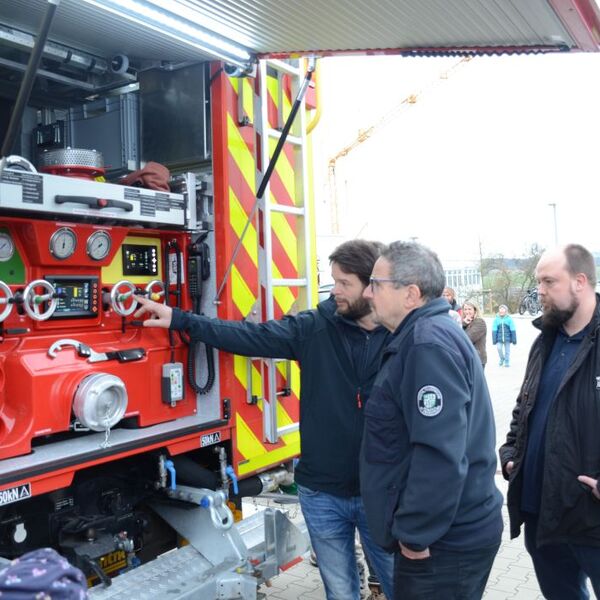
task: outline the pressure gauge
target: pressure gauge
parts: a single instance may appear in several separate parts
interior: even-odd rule
[[[0,261],[3,262],[10,260],[14,254],[15,247],[13,240],[9,234],[4,232],[0,232]]]
[[[99,261],[105,259],[109,254],[111,247],[111,238],[107,231],[96,231],[90,235],[87,241],[87,253],[90,258]]]
[[[66,227],[64,227],[57,230],[52,236],[50,240],[50,251],[55,258],[63,260],[70,257],[76,249],[77,239],[74,231]]]

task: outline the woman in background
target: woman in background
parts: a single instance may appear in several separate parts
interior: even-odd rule
[[[483,367],[485,368],[487,361],[486,345],[487,327],[484,319],[480,317],[479,310],[476,304],[472,301],[465,301],[462,307],[462,325],[465,332],[473,344],[480,358]]]

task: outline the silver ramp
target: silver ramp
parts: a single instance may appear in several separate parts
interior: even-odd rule
[[[256,600],[257,579],[248,575],[222,571],[223,565],[219,567],[220,572],[216,573],[209,562],[196,550],[190,545],[165,554],[154,560],[113,579],[110,587],[97,586],[89,590],[89,599],[94,600],[190,600],[235,599]]]
[[[114,578],[111,587],[105,588],[100,585],[90,589],[89,596],[91,600],[216,600],[257,600],[257,585],[279,574],[279,568],[288,565],[307,550],[308,542],[301,523],[294,524],[280,511],[267,508],[236,524],[227,531],[217,530],[210,526],[207,520],[207,512],[199,508],[183,510],[178,507],[154,505],[155,509],[169,524],[190,541],[190,545],[169,552],[148,563]]]

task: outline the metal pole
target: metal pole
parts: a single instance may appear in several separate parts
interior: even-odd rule
[[[552,207],[553,211],[554,234],[554,242],[557,247],[558,245],[558,235],[557,224],[556,207],[556,203],[548,203],[548,205]]]
[[[29,100],[30,96],[47,38],[51,23],[60,0],[48,0],[48,6],[38,35],[35,41],[27,68],[15,103],[6,135],[0,153],[0,157],[8,156],[11,152],[21,124],[21,120],[26,106]]]

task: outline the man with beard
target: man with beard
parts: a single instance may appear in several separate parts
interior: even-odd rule
[[[512,537],[519,536],[521,523],[525,524],[525,545],[532,558],[537,577],[544,597],[559,600],[587,599],[586,578],[590,578],[596,595],[600,598],[600,494],[598,486],[600,471],[600,446],[598,434],[600,427],[600,308],[595,290],[596,270],[594,258],[583,246],[572,244],[543,254],[536,268],[539,296],[544,312],[534,323],[541,331],[531,349],[524,381],[516,405],[506,442],[499,450],[504,477],[509,480],[508,503]]]
[[[352,240],[342,244],[329,256],[334,284],[331,297],[313,310],[263,323],[225,321],[192,314],[141,298],[137,299],[142,306],[135,316],[150,313],[153,318],[144,321],[144,326],[186,330],[192,340],[199,340],[219,349],[241,355],[280,358],[299,361],[301,369],[300,430],[302,455],[295,472],[301,506],[324,584],[328,600],[360,600],[360,585],[355,550],[355,533],[358,528],[364,550],[379,579],[388,598],[392,597],[393,558],[373,542],[367,527],[359,486],[359,454],[363,429],[363,414],[387,339],[387,330],[375,323],[370,305],[363,297],[374,264],[380,254],[381,244],[360,240]]]

